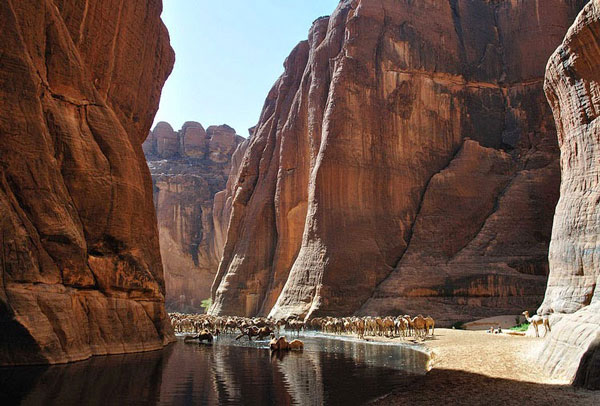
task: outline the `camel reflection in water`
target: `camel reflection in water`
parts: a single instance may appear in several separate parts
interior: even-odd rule
[[[311,337],[302,338],[306,345],[303,352],[271,353],[267,348],[267,342],[235,342],[232,338],[221,337],[211,345],[186,344],[179,342],[164,350],[151,353],[94,358],[84,362],[63,366],[28,368],[16,368],[0,370],[0,404],[53,405],[87,404],[92,405],[120,404],[161,405],[231,404],[262,405],[360,404],[388,393],[408,377],[424,373],[428,358],[425,354],[407,348]]]
[[[305,405],[320,405],[324,404],[324,391],[321,373],[320,361],[318,353],[314,352],[299,353],[295,352],[279,352],[273,354],[273,362],[285,381],[287,390],[292,400],[292,404]]]

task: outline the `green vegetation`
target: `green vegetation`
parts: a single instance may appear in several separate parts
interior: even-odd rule
[[[208,310],[212,304],[212,298],[207,298],[209,299],[202,300],[201,304],[202,305],[200,306],[206,310]]]
[[[465,323],[460,321],[453,324],[452,327],[454,329],[464,330],[465,329],[464,325]]]
[[[524,332],[528,330],[530,324],[528,323],[523,323],[521,324],[510,328],[510,330],[515,331]]]

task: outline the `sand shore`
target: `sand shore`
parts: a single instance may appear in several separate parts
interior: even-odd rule
[[[488,404],[523,405],[600,405],[600,391],[596,392],[573,388],[566,383],[554,380],[545,374],[533,358],[541,347],[544,338],[535,338],[518,336],[489,334],[483,331],[473,331],[442,329],[436,329],[435,337],[427,340],[422,344],[432,353],[432,369],[425,378],[407,380],[406,384],[387,396],[373,403],[379,405],[397,404],[478,405]],[[368,338],[379,341],[391,341],[385,338]]]

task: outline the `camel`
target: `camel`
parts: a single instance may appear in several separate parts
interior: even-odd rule
[[[536,337],[540,337],[539,336],[538,326],[543,325],[545,329],[545,331],[544,336],[551,330],[548,316],[543,316],[537,315],[537,314],[532,317],[531,318],[528,311],[525,311],[521,314],[523,314],[528,322],[534,326],[535,334],[536,332]]]
[[[270,335],[274,332],[273,331],[270,327],[266,326],[258,329],[258,331],[257,340],[261,340]]]
[[[273,333],[271,336],[272,338],[269,344],[271,351],[290,350],[303,350],[304,346],[303,342],[297,339],[290,342],[288,342],[284,336],[282,336],[276,339]]]
[[[433,318],[429,316],[428,316],[425,318],[426,328],[427,335],[429,332],[430,327],[431,329],[431,335],[434,336],[434,332],[435,322]]]
[[[411,320],[413,327],[414,333],[416,338],[423,338],[425,337],[427,333],[426,328],[426,322],[425,318],[421,315],[417,316]]]
[[[253,336],[254,337],[258,337],[259,335],[259,331],[260,331],[257,327],[253,326],[251,326],[251,327],[244,331],[245,330],[239,329],[243,332],[241,334],[237,336],[235,340],[237,341],[238,340],[244,336],[248,336],[249,340],[251,341]]]
[[[382,320],[383,324],[383,334],[386,336],[393,336],[394,334],[394,327],[395,329],[394,319],[391,317],[386,317]]]
[[[365,333],[365,321],[361,319],[359,319],[355,322],[356,326],[356,330],[359,338],[360,338],[364,339]]]
[[[409,323],[405,318],[398,316],[394,322],[395,330],[395,334],[397,335],[401,335],[403,338],[407,336],[407,331],[409,327]]]
[[[197,340],[201,343],[206,340],[208,343],[212,343],[213,339],[213,336],[209,330],[203,329],[198,335],[194,336],[187,336],[184,338],[184,342],[187,342],[193,340]]]

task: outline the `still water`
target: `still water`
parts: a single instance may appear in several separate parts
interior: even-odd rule
[[[45,405],[298,405],[351,405],[362,404],[385,395],[406,379],[416,379],[425,373],[428,355],[410,347],[368,343],[350,339],[344,340],[327,338],[319,335],[301,336],[305,344],[304,352],[291,352],[272,355],[268,348],[268,341],[248,342],[246,337],[239,341],[223,335],[211,345],[178,342],[161,351],[150,353],[92,358],[87,361],[64,366],[10,368],[0,369],[0,404]]]

